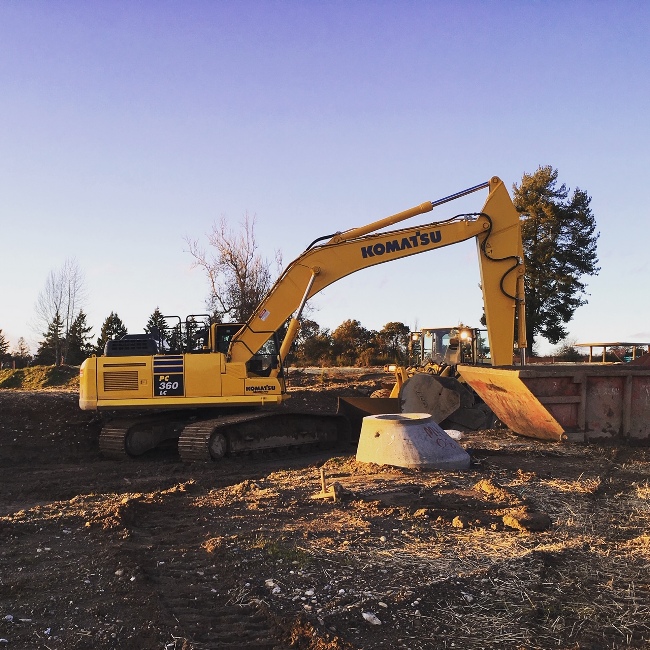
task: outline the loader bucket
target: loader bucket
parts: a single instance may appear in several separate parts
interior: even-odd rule
[[[389,414],[400,413],[400,403],[398,398],[342,397],[338,397],[338,403],[337,414],[345,416],[350,424],[351,434],[353,439],[358,439],[360,434],[363,418],[370,415]]]
[[[402,412],[421,412],[430,414],[438,425],[439,424],[456,413],[466,410],[474,405],[474,395],[454,377],[443,377],[426,373],[416,373],[407,380],[402,386],[399,393],[400,407]]]

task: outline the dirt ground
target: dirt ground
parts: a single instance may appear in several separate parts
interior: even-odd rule
[[[500,430],[466,433],[461,442],[470,452],[474,463],[468,471],[414,471],[356,463],[353,446],[227,458],[212,464],[182,464],[173,445],[129,462],[104,461],[98,449],[99,418],[78,409],[76,392],[0,390],[0,648],[222,649],[231,648],[335,650],[412,648],[589,649],[650,647],[650,449],[537,442]],[[382,374],[326,371],[291,374],[294,406],[333,412],[337,395],[367,395],[382,386]],[[339,501],[309,498],[320,490],[320,467],[329,481],[342,487]]]

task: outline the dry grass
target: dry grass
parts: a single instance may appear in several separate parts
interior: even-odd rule
[[[452,637],[456,648],[563,648],[567,649],[645,647],[650,643],[650,534],[649,485],[647,481],[611,481],[617,469],[608,449],[586,449],[594,461],[589,471],[575,472],[572,461],[585,462],[580,450],[566,449],[552,455],[556,472],[537,472],[490,467],[490,475],[523,500],[550,515],[554,525],[547,532],[531,533],[481,527],[454,528],[416,519],[404,510],[399,517],[399,529],[381,542],[367,523],[373,513],[356,510],[347,522],[347,544],[313,541],[300,547],[319,565],[329,568],[330,576],[352,568],[364,591],[388,602],[418,600],[418,615],[410,608],[413,631],[402,638],[402,647],[419,648],[448,647]],[[357,495],[374,499],[389,487],[401,483],[442,488],[446,484],[469,488],[476,484],[476,477],[458,474],[441,478],[440,474],[414,476],[406,470],[401,477],[361,474],[347,463],[338,467],[350,470],[348,486],[354,485]],[[648,464],[643,457],[626,465],[626,472],[637,477],[647,474]],[[538,442],[518,442],[525,454],[550,458],[536,449]],[[340,530],[344,523],[339,509],[335,526]],[[561,476],[565,458],[569,475]],[[321,530],[329,519],[320,521]]]
[[[636,497],[641,500],[646,501],[650,501],[650,483],[647,481],[642,484],[636,486]]]
[[[257,601],[285,620],[306,620],[321,637],[342,639],[336,650],[353,648],[430,650],[439,648],[509,650],[590,650],[650,647],[650,449],[545,443],[498,431],[467,435],[462,443],[472,448],[476,465],[466,472],[418,471],[358,464],[352,455],[306,462],[271,462],[228,460],[213,468],[186,467],[176,463],[145,464],[111,467],[97,481],[94,464],[79,480],[77,464],[61,467],[57,497],[51,496],[54,475],[25,460],[21,472],[33,474],[19,498],[32,504],[0,519],[0,528],[11,531],[0,554],[3,578],[22,590],[20,598],[38,612],[55,607],[48,602],[53,594],[60,599],[59,620],[68,601],[83,602],[88,595],[82,573],[86,552],[108,581],[101,610],[121,621],[137,609],[109,591],[122,586],[115,573],[115,543],[124,544],[121,561],[145,567],[157,579],[172,568],[170,587],[157,592],[156,580],[136,580],[128,585],[147,590],[133,596],[144,605],[182,588],[192,608],[206,607],[205,627],[210,630],[219,607],[211,597],[231,606]],[[552,526],[536,532],[509,528],[502,517],[524,507],[549,515]],[[77,571],[73,581],[58,584],[67,575],[52,563],[50,577],[37,566],[45,540],[65,550],[68,572]],[[309,497],[320,490],[319,467],[324,466],[329,483],[338,482],[352,494],[347,500],[316,500]],[[10,427],[5,412],[4,449],[9,449],[24,416],[21,410]],[[7,468],[4,489],[10,493],[19,478]],[[41,436],[47,419],[38,417],[32,431]],[[382,625],[369,625],[363,613],[377,615]],[[76,479],[80,497],[64,496]],[[141,620],[157,621],[154,607]],[[120,647],[154,647],[134,642]],[[9,591],[1,591],[6,612]]]
[[[79,389],[79,368],[70,366],[34,366],[27,368],[13,370],[11,369],[0,370],[0,389],[40,390],[45,388],[68,389]]]

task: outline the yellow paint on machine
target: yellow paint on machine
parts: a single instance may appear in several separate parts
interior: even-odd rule
[[[92,358],[93,363],[85,363],[80,378],[80,404],[101,408],[147,407],[235,406],[239,405],[276,404],[283,401],[284,381],[279,378],[247,378],[245,363],[226,364],[224,354],[216,353],[203,355],[185,354],[183,360],[184,395],[164,396],[154,395],[154,381],[152,357],[106,357]]]
[[[182,408],[230,406],[257,406],[265,404],[280,404],[284,397],[280,395],[255,395],[248,397],[243,396],[225,397],[193,397],[188,398],[168,397],[146,399],[98,400],[96,408],[103,409],[152,407],[161,408]]]
[[[106,357],[97,358],[96,385],[96,393],[98,400],[144,399],[153,397],[152,357],[148,356],[118,357],[114,358]]]
[[[216,397],[222,395],[222,376],[220,358],[223,358],[224,354],[200,354],[196,355],[184,354],[184,365],[185,397]]]

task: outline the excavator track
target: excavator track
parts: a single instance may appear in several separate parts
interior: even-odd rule
[[[217,460],[223,456],[250,452],[303,446],[317,444],[333,444],[347,438],[349,434],[349,424],[345,418],[335,415],[317,415],[309,413],[254,413],[233,415],[203,420],[187,425],[183,430],[179,439],[178,448],[182,460],[188,462]]]
[[[209,447],[211,436],[220,419],[215,419],[203,420],[186,426],[181,434],[178,444],[178,449],[182,460],[187,462],[202,461],[210,461],[212,458]]]
[[[278,412],[248,412],[198,420],[187,423],[187,418],[176,417],[171,419],[167,416],[126,418],[108,421],[100,433],[99,444],[102,455],[109,459],[124,460],[136,457],[155,448],[164,440],[178,438],[178,449],[181,459],[186,462],[207,462],[217,460],[224,456],[286,448],[295,448],[318,444],[334,444],[349,437],[349,424],[346,418],[339,415],[319,415],[310,413]]]
[[[160,416],[154,417],[148,416],[129,418],[110,420],[104,426],[99,437],[99,447],[103,456],[110,459],[123,460],[139,456],[155,448],[165,440],[177,438],[185,420]]]
[[[110,423],[105,425],[100,434],[99,441],[100,451],[105,458],[118,460],[122,460],[130,458],[129,454],[127,453],[125,443],[129,426],[125,423],[121,425],[117,423]]]

